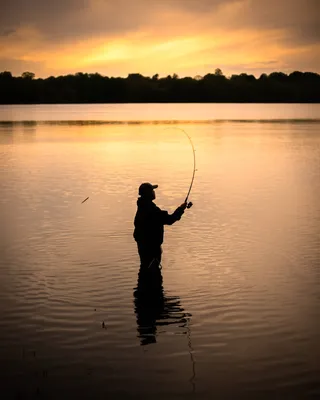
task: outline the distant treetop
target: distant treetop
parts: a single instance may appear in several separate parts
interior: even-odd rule
[[[36,77],[34,73],[27,71],[16,77],[9,71],[0,72],[0,104],[56,103],[131,103],[178,102],[270,102],[278,103],[287,102],[320,102],[320,75],[316,73],[295,71],[289,74],[281,72],[273,72],[268,75],[264,73],[258,78],[250,74],[243,73],[226,77],[220,68],[216,68],[213,73],[209,73],[204,76],[186,77],[181,78],[175,73],[166,77],[160,77],[158,73],[149,78],[139,73],[131,73],[126,78],[102,76],[98,73],[87,73],[79,72],[75,74],[55,77],[51,76],[45,79]]]

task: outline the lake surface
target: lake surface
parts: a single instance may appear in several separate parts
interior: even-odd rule
[[[65,399],[75,398],[246,399],[270,398],[275,399],[320,398],[320,105],[189,104],[137,105],[0,106],[0,225],[0,350],[2,399],[26,398]],[[138,186],[144,180],[158,184],[156,204],[172,213],[184,200],[190,185],[193,168],[193,154],[189,141],[180,128],[192,138],[196,153],[197,171],[189,200],[195,203],[175,225],[166,227],[162,265],[162,292],[154,299],[140,297],[136,290],[140,259],[132,236]]]

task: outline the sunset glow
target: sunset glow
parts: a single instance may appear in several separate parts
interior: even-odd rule
[[[161,76],[176,73],[180,76],[204,75],[219,67],[227,75],[244,72],[256,75],[276,71],[291,72],[296,70],[320,72],[319,20],[319,2],[311,0],[289,0],[264,2],[255,0],[167,1],[157,2],[142,0],[135,2],[121,0],[116,2],[93,0],[78,2],[74,0],[58,1],[54,9],[37,0],[30,5],[23,0],[13,0],[5,6],[5,12],[0,15],[0,50],[0,70],[10,70],[14,74],[20,74],[24,71],[32,71],[41,77],[79,72],[95,72],[110,76],[126,76],[130,73],[139,73],[150,76],[157,73]]]

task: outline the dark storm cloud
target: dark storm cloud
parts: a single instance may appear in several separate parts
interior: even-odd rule
[[[101,0],[57,0],[50,2],[43,0],[34,0],[30,2],[25,0],[6,0],[0,14],[0,26],[6,30],[12,30],[27,26],[37,29],[45,39],[53,42],[63,40],[67,41],[73,38],[87,38],[91,36],[101,35],[105,35],[130,31],[137,29],[144,23],[146,18],[149,22],[152,12],[152,7],[144,0],[134,2],[130,0],[107,1]]]
[[[119,0],[115,1],[101,0],[57,0],[48,2],[44,0],[2,0],[0,19],[0,26],[3,32],[9,32],[25,25],[31,26],[39,30],[43,36],[52,41],[92,36],[124,33],[140,29],[145,26],[152,26],[152,21],[158,18],[160,11],[184,12],[192,15],[196,19],[206,18],[207,24],[209,14],[212,19],[212,28],[240,29],[251,28],[264,30],[279,29],[287,30],[293,40],[302,43],[314,43],[319,41],[320,33],[319,28],[320,0],[270,0],[266,1],[256,0],[164,0],[160,1],[146,0]],[[220,21],[215,19],[215,12],[223,7],[243,2],[243,6],[236,17],[227,21]],[[164,23],[163,29],[167,28]]]
[[[271,0],[260,2],[255,0],[251,0],[247,8],[239,16],[239,22],[243,27],[247,26],[262,30],[281,29],[285,30],[288,34],[289,41],[303,44],[319,42],[320,38],[319,22],[320,22],[320,0]]]
[[[294,27],[290,27],[288,28],[288,32],[289,32],[294,36],[295,42],[297,45],[314,44],[319,44],[320,40],[320,26],[319,22],[314,21],[310,21],[306,23],[301,23]],[[286,42],[289,44],[290,36]]]
[[[64,35],[68,35],[67,21],[71,22],[68,28],[71,28],[73,19],[79,9],[83,8],[88,2],[87,0],[58,0],[54,1],[34,0],[6,0],[2,1],[0,19],[0,26],[6,31],[11,30],[13,31],[25,26],[30,26],[39,30],[41,34],[45,35],[63,30]]]
[[[121,19],[124,18],[127,11],[134,11],[129,17],[134,20],[137,16],[136,13],[144,13],[148,15],[154,10],[161,8],[174,9],[182,9],[195,12],[206,12],[214,9],[218,6],[239,1],[240,0],[164,0],[160,1],[146,0],[111,0],[56,0],[51,2],[42,0],[1,0],[1,6],[0,21],[1,25],[18,25],[22,23],[29,23],[42,25],[47,23],[59,25],[60,21],[65,19],[66,16],[72,18],[72,14],[75,15],[84,11],[89,11],[94,8],[106,11],[104,16],[108,22],[117,19],[120,26],[121,24]]]
[[[59,24],[59,18],[64,18],[65,15],[71,16],[69,15],[79,8],[84,6],[89,1],[85,0],[58,0],[49,2],[41,0],[1,0],[1,6],[0,21],[1,25],[16,26],[26,23],[34,23],[51,22]]]
[[[4,36],[2,37],[8,36],[14,33],[15,33],[15,29],[4,29],[1,31],[0,29],[0,36]]]

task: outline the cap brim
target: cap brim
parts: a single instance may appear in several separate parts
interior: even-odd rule
[[[158,188],[158,185],[152,185],[153,190],[154,189]]]

